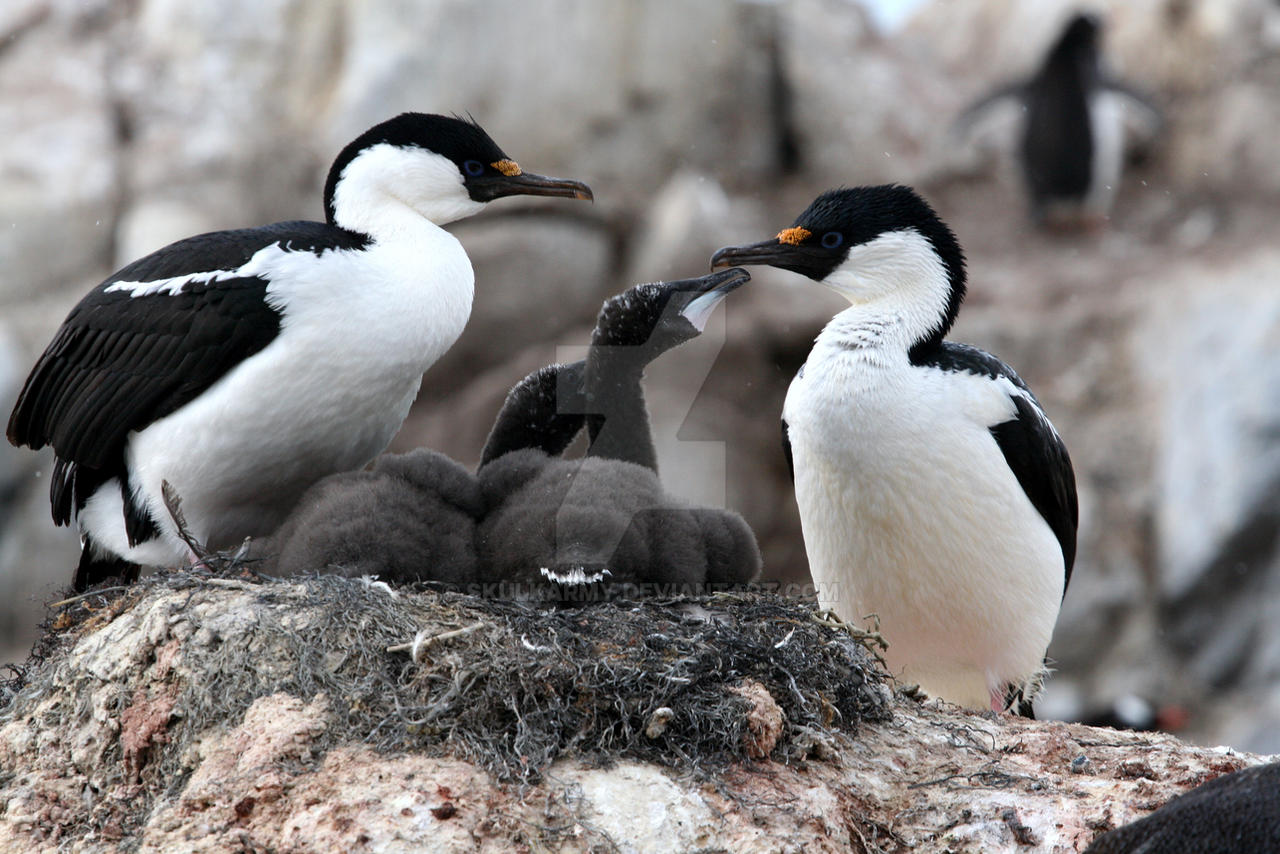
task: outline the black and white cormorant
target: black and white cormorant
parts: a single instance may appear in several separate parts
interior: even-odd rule
[[[661,484],[641,382],[645,367],[664,352],[700,334],[715,306],[750,277],[744,270],[730,270],[697,279],[640,284],[607,301],[600,312],[586,363],[546,367],[532,374],[513,389],[487,441],[478,475],[488,509],[477,536],[483,582],[509,584],[513,595],[539,596],[539,589],[570,600],[595,598],[603,590],[638,595],[649,585],[661,585],[666,592],[749,581],[759,570],[761,558],[753,533],[739,515],[729,510],[690,506],[667,495]],[[590,438],[584,459],[559,459],[585,421]]]
[[[179,498],[191,536],[211,549],[225,548],[275,528],[307,486],[331,472],[360,468],[388,445],[415,398],[423,372],[453,344],[470,316],[474,274],[461,244],[440,226],[476,213],[493,199],[519,194],[591,199],[585,184],[526,173],[473,121],[407,112],[364,132],[339,153],[324,184],[324,222],[295,221],[195,236],[167,246],[110,275],[74,308],[31,373],[8,422],[7,436],[13,444],[55,448],[50,497],[56,524],[79,523],[84,550],[74,583],[78,590],[111,575],[136,573],[137,564],[170,565],[190,556],[160,492],[167,481]]]
[[[966,131],[990,106],[1009,99],[1020,104],[1024,110],[1018,154],[1034,220],[1048,226],[1097,225],[1109,214],[1121,175],[1125,154],[1126,115],[1137,116],[1152,133],[1162,125],[1161,114],[1145,97],[1110,74],[1102,60],[1100,45],[1103,25],[1096,15],[1080,12],[1070,18],[1032,77],[998,89],[968,108],[957,121],[957,127]]]
[[[1011,368],[983,350],[945,340],[966,291],[963,253],[954,235],[924,200],[908,187],[890,185],[835,190],[822,194],[786,230],[762,243],[720,249],[711,264],[766,264],[802,274],[845,296],[852,305],[829,321],[788,391],[783,411],[784,443],[791,463],[806,550],[821,603],[851,622],[878,615],[891,669],[935,696],[972,708],[1001,707],[1010,693],[1034,691],[1075,556],[1077,517],[1075,482],[1066,449],[1030,390]]]

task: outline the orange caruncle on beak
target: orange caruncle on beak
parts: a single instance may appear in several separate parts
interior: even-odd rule
[[[808,230],[802,227],[792,227],[783,230],[777,234],[776,238],[780,244],[798,245],[810,237],[812,233]]]
[[[515,161],[508,159],[503,159],[490,164],[494,168],[505,176],[510,177],[518,176],[522,174],[522,169]]]

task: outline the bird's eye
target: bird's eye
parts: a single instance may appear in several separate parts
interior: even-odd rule
[[[463,163],[463,169],[467,176],[476,177],[481,175],[485,170],[484,164],[475,160],[468,160]]]
[[[821,246],[827,249],[834,249],[839,247],[843,241],[843,236],[840,232],[832,231],[824,234],[821,239]]]

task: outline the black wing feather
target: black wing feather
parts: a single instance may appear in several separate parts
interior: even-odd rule
[[[55,341],[37,363],[20,396],[9,425],[9,440],[36,448],[51,443],[60,458],[94,468],[105,468],[120,451],[128,431],[139,429],[186,404],[242,360],[264,348],[279,332],[280,315],[265,300],[267,281],[257,278],[241,278],[191,285],[181,294],[132,297],[126,292],[106,293],[102,285],[72,311]],[[217,326],[221,335],[209,334]]]
[[[125,437],[188,403],[243,360],[263,349],[279,332],[281,315],[264,300],[268,281],[255,277],[237,277],[187,285],[179,295],[163,293],[134,297],[129,291],[107,291],[112,284],[123,281],[144,282],[241,267],[259,250],[278,243],[294,251],[320,253],[328,249],[357,249],[367,244],[366,237],[316,222],[293,221],[255,228],[204,234],[178,241],[128,265],[98,285],[72,310],[29,376],[6,426],[10,442],[36,448],[53,445],[60,465],[51,487],[55,520],[64,524],[98,484],[122,472]]]
[[[252,228],[211,232],[190,237],[168,245],[127,265],[103,282],[100,288],[116,281],[152,281],[201,272],[236,269],[244,264],[259,250],[277,243],[288,251],[320,253],[329,249],[359,249],[368,245],[369,237],[319,222],[294,220]]]
[[[1065,569],[1064,592],[1072,571],[1075,556],[1078,519],[1078,505],[1073,470],[1065,447],[1038,410],[1038,405],[1020,395],[1012,398],[1018,414],[1015,418],[992,427],[991,432],[1011,469],[1031,501],[1053,531],[1062,549]]]
[[[945,341],[925,353],[913,354],[913,363],[953,371],[960,371],[1009,380],[1024,394],[1011,397],[1016,409],[1016,416],[989,429],[1022,488],[1058,539],[1064,558],[1064,593],[1074,565],[1078,520],[1078,503],[1074,473],[1066,447],[1048,421],[1033,393],[1012,368],[991,354],[969,345]]]

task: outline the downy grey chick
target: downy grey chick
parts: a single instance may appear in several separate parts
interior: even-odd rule
[[[714,508],[691,507],[667,495],[658,479],[656,457],[641,382],[645,367],[664,352],[700,334],[714,308],[725,296],[750,278],[743,270],[728,270],[695,279],[638,285],[607,301],[601,311],[585,365],[550,366],[530,375],[514,388],[490,436],[478,475],[488,512],[477,530],[482,582],[507,585],[505,594],[525,598],[594,599],[609,595],[672,594],[751,580],[762,563],[753,533],[736,512]],[[572,426],[576,412],[588,428],[590,443],[584,459],[567,460],[557,457],[578,430]],[[512,423],[555,425],[553,442],[524,442]]]

